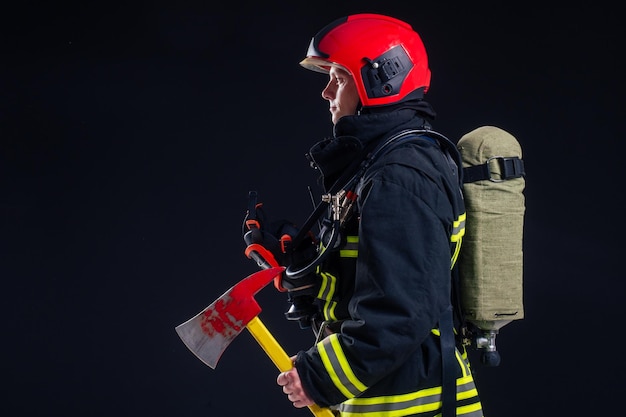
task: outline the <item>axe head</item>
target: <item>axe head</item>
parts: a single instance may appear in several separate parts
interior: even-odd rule
[[[222,354],[231,342],[261,310],[254,297],[256,293],[270,282],[278,275],[284,271],[285,267],[276,267],[263,270],[250,275],[233,286],[211,304],[195,316],[175,328],[177,333],[188,348],[193,353],[202,361],[214,370]]]

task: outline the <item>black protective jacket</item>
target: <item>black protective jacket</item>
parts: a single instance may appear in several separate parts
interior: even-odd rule
[[[463,235],[465,213],[456,165],[449,159],[459,157],[456,148],[448,142],[438,140],[435,135],[414,135],[411,140],[404,140],[383,150],[366,171],[356,190],[358,195],[354,213],[341,232],[339,247],[328,256],[318,270],[320,284],[316,302],[329,328],[308,351],[299,352],[295,363],[305,389],[318,405],[338,408],[345,415],[366,415],[374,417],[440,414],[442,375],[440,342],[438,335],[438,323],[442,313],[451,303],[451,270]],[[356,158],[362,158],[399,132],[428,127],[427,123],[410,108],[390,112],[344,117],[336,124],[334,137],[318,143],[310,150],[310,159],[321,174],[326,188],[331,187]],[[456,405],[470,416],[482,416],[481,407],[465,355],[458,353],[457,389],[462,395]]]

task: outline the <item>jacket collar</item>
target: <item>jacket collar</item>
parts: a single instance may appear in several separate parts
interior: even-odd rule
[[[347,168],[357,159],[362,161],[371,150],[380,142],[403,130],[410,129],[423,129],[430,126],[424,118],[418,116],[415,110],[410,108],[402,108],[397,110],[377,113],[371,113],[342,117],[334,127],[334,137],[316,143],[307,155],[313,167],[319,169],[324,186],[327,190]]]

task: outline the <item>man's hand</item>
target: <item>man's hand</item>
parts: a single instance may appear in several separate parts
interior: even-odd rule
[[[287,396],[287,397],[292,403],[295,408],[303,408],[309,406],[314,405],[314,401],[307,395],[302,386],[300,378],[297,369],[294,367],[290,370],[279,374],[277,378],[277,382],[279,386],[282,386],[283,391]],[[295,356],[290,359],[294,360]]]

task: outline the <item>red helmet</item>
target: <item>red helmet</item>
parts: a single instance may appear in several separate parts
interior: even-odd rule
[[[337,66],[349,72],[355,79],[362,106],[381,106],[400,102],[406,99],[409,94],[421,88],[426,92],[429,86],[431,74],[428,65],[426,50],[420,37],[408,23],[388,16],[376,14],[356,14],[341,18],[329,24],[312,38],[306,58],[299,63],[304,67],[317,72],[328,73],[331,66]]]

